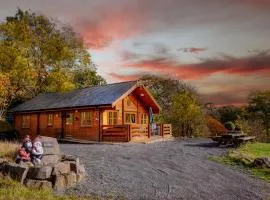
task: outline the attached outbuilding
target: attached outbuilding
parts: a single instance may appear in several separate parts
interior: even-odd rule
[[[33,137],[39,135],[54,137],[61,139],[72,139],[94,141],[120,141],[127,142],[137,138],[150,138],[153,134],[162,136],[171,133],[171,129],[170,125],[158,124],[160,131],[151,133],[150,119],[152,114],[158,114],[161,109],[156,101],[147,89],[136,81],[123,82],[88,88],[80,89],[64,93],[48,93],[40,95],[10,110],[13,115],[15,128],[19,132],[20,136],[29,135]]]

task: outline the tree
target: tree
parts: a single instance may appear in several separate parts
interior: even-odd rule
[[[253,117],[264,120],[263,121],[267,137],[269,137],[270,129],[270,90],[266,90],[264,91],[260,91],[251,93],[248,98],[249,104],[249,108],[248,106],[249,112],[253,114]]]
[[[225,123],[231,121],[231,122],[235,122],[237,120],[240,113],[240,108],[232,105],[228,106],[226,106],[218,108],[217,111],[219,114],[220,118],[219,118],[222,123]]]
[[[230,131],[234,131],[235,129],[235,124],[233,122],[229,121],[224,124],[225,128],[229,130]]]
[[[82,37],[75,33],[71,27],[57,23],[43,15],[39,15],[30,11],[23,11],[19,9],[15,15],[6,18],[6,21],[0,23],[0,74],[5,74],[8,78],[14,94],[12,99],[12,103],[21,102],[33,97],[41,93],[48,92],[64,92],[76,88],[97,85],[105,82],[104,79],[97,74],[90,55],[85,47]]]
[[[188,84],[181,81],[168,78],[153,76],[148,75],[141,78],[140,80],[142,84],[149,88],[154,97],[155,97],[162,108],[160,115],[155,115],[155,121],[165,123],[172,123],[173,127],[173,134],[176,136],[189,136],[197,134],[202,131],[202,128],[204,124],[203,116],[198,94],[194,88]]]

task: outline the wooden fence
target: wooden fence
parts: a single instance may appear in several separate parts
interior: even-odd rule
[[[149,131],[148,133],[149,129],[148,124],[130,124],[130,135],[131,139],[133,137],[140,136],[144,136],[148,137],[149,133]]]
[[[126,142],[130,141],[130,132],[129,125],[103,125],[102,127],[101,136],[101,140],[104,141],[122,142]]]
[[[172,133],[172,125],[170,124],[157,124],[160,128],[160,135],[162,136],[171,135]]]

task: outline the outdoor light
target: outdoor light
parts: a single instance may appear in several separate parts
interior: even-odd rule
[[[139,95],[143,97],[145,95],[142,93]]]

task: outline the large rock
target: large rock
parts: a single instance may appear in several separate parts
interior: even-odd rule
[[[52,165],[57,164],[60,160],[60,156],[58,155],[44,155],[42,158],[41,163],[42,161],[42,165]]]
[[[4,163],[1,170],[3,176],[7,176],[14,180],[15,180],[23,184],[24,181],[27,175],[29,168],[26,166],[21,166],[15,163]]]
[[[74,186],[72,185],[76,184],[77,180],[77,177],[75,173],[73,172],[69,173],[71,174],[67,174],[65,175],[66,181],[66,186],[69,187]]]
[[[59,155],[61,154],[59,145],[56,138],[41,136],[41,140],[43,147],[44,151],[44,155]]]
[[[38,179],[43,180],[48,179],[50,178],[52,173],[52,168],[53,170],[52,166],[41,166],[39,167],[35,167],[29,168],[29,170],[27,174],[27,178],[32,179]]]
[[[52,175],[57,175],[66,174],[70,173],[71,168],[70,165],[71,167],[70,163],[60,162],[58,163],[55,165],[54,164]]]
[[[255,167],[270,168],[270,158],[268,157],[265,157],[261,158],[256,158],[253,163],[253,164]]]
[[[59,191],[60,190],[61,190],[65,189],[66,185],[66,180],[64,175],[55,175],[57,176],[53,176],[53,187],[54,189]]]
[[[38,180],[30,179],[26,179],[25,181],[25,185],[28,187],[40,189],[52,189],[52,182],[45,180]]]

